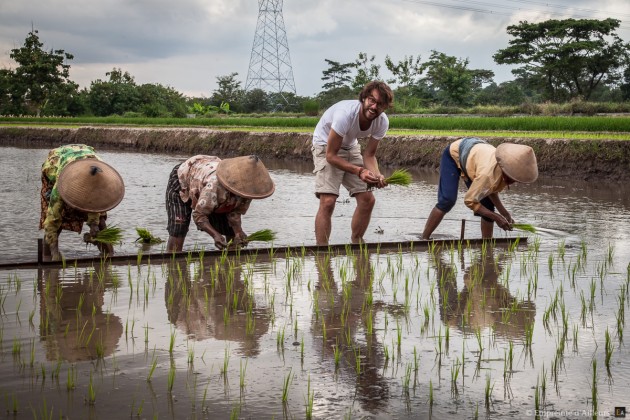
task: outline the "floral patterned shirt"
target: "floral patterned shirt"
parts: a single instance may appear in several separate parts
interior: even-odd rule
[[[42,167],[42,199],[40,227],[44,229],[44,238],[47,244],[51,244],[57,241],[58,232],[61,228],[81,233],[83,222],[87,219],[88,224],[98,223],[100,213],[88,213],[73,209],[65,206],[58,192],[57,179],[62,170],[70,163],[77,160],[89,158],[100,160],[91,146],[79,144],[71,144],[52,149]]]
[[[192,200],[191,205],[193,210],[192,217],[198,227],[202,224],[207,222],[210,213],[227,213],[229,219],[231,214],[244,215],[249,208],[251,200],[233,194],[223,187],[216,176],[216,170],[221,159],[215,156],[197,155],[190,158],[180,165],[178,172],[178,176],[181,188],[180,197],[185,202]]]

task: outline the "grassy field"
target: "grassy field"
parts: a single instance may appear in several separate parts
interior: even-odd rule
[[[476,117],[472,116],[452,116],[416,117],[391,115],[389,135],[424,135],[447,136],[475,135],[485,137],[499,136],[504,137],[569,138],[605,139],[630,140],[630,117],[595,116],[591,117],[561,116]],[[142,127],[150,126],[157,127],[216,128],[229,130],[296,132],[311,132],[318,121],[318,117],[265,117],[232,116],[209,118],[129,118],[119,117],[43,118],[0,117],[0,124],[6,126],[72,127],[90,125],[108,125]]]

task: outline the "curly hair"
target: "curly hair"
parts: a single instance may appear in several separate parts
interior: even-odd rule
[[[361,91],[359,95],[359,100],[362,101],[366,99],[371,93],[374,89],[378,90],[383,105],[389,107],[393,103],[394,99],[394,95],[391,89],[385,82],[377,80],[373,80],[365,85]]]

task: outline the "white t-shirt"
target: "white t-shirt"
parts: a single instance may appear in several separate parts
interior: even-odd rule
[[[365,131],[360,130],[359,121],[359,114],[361,111],[361,102],[358,100],[343,100],[333,105],[324,112],[315,129],[313,140],[313,145],[326,145],[331,128],[343,138],[341,146],[344,149],[349,149],[355,146],[358,142],[357,138],[362,138],[371,137],[377,140],[381,140],[385,135],[388,129],[389,123],[387,116],[383,113],[373,120],[369,128]]]

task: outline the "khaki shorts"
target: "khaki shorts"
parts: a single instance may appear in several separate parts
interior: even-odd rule
[[[356,174],[349,173],[333,166],[328,163],[326,159],[326,146],[313,146],[312,149],[314,165],[315,183],[315,193],[318,198],[320,194],[331,194],[339,196],[340,186],[343,185],[348,191],[351,197],[355,194],[370,191],[367,184],[361,180]],[[345,160],[357,166],[363,166],[363,159],[361,154],[360,145],[357,145],[349,150],[340,149],[338,155]]]

